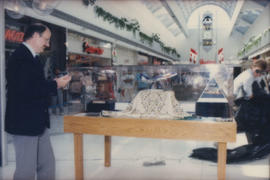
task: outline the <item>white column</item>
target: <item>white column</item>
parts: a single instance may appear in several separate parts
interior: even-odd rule
[[[6,99],[5,96],[6,92],[5,85],[5,16],[4,1],[2,0],[0,0],[0,108],[1,106],[0,113],[0,140],[1,156],[2,162],[1,166],[3,166],[7,164],[7,160],[6,147],[7,149],[6,142],[6,135],[4,129],[4,119]]]

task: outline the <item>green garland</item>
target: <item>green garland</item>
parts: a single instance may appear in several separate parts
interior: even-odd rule
[[[252,36],[246,44],[244,44],[244,47],[237,53],[238,57],[242,56],[249,51],[250,51],[253,46],[258,46],[258,45],[261,41],[262,40],[262,36],[266,36],[267,32],[268,33],[270,34],[270,27],[268,28],[256,38],[254,37],[256,36]]]
[[[153,39],[144,33],[140,31],[139,34],[141,43],[142,42],[143,43],[147,42],[151,47],[153,43]]]
[[[102,8],[98,6],[95,6],[95,13],[96,13],[98,17],[102,17],[104,21],[108,21],[111,25],[113,22],[116,28],[125,29],[128,31],[133,31],[134,35],[135,33],[135,32],[140,30],[140,28],[139,24],[136,20],[132,20],[130,23],[126,18],[119,18],[115,16],[114,17],[111,13],[107,12]]]
[[[146,43],[150,46],[152,46],[154,41],[160,44],[161,50],[168,54],[171,54],[177,56],[178,58],[182,57],[178,53],[175,48],[172,48],[164,45],[164,43],[160,41],[160,38],[158,34],[152,34],[152,36],[149,36],[144,33],[140,31],[140,26],[137,20],[133,19],[130,21],[123,17],[119,18],[107,12],[102,8],[98,6],[95,6],[95,13],[96,13],[98,17],[102,17],[104,21],[108,21],[111,25],[113,22],[116,28],[125,29],[128,31],[132,31],[135,36],[137,31],[138,33],[139,31],[140,40],[142,43]]]

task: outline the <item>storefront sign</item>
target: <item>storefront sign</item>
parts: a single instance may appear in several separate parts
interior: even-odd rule
[[[100,55],[103,54],[104,50],[103,49],[99,47],[89,46],[87,42],[83,42],[83,52],[85,52],[89,54],[96,54]]]
[[[5,40],[14,42],[19,43],[23,42],[24,33],[16,30],[10,29],[6,29],[5,32]]]
[[[199,63],[202,64],[216,64],[216,61],[212,60],[208,60],[200,59]]]

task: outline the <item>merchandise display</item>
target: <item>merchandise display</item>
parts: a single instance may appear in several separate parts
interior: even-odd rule
[[[126,109],[126,110],[118,112],[119,111],[102,111],[102,115],[104,116],[115,117],[139,118],[150,119],[148,118],[155,119],[182,119],[191,115],[183,111],[181,107],[180,108],[180,104],[176,99],[173,91],[167,91],[155,89],[150,89],[148,90],[143,90],[139,92]]]
[[[228,101],[225,96],[224,92],[219,87],[215,79],[211,79],[208,83],[206,87],[200,97],[196,103],[196,115],[200,116],[211,117],[219,117],[228,118],[229,116],[229,106]]]
[[[96,113],[102,112],[103,116],[120,117],[147,118],[168,119],[208,120],[213,121],[232,121],[231,105],[232,93],[233,71],[231,67],[223,65],[176,65],[172,66],[126,66],[70,68],[67,70],[72,77],[69,87],[69,105],[70,103],[69,114],[81,112]],[[120,109],[116,108],[118,103],[125,103],[129,107]],[[143,82],[146,86],[141,86]]]

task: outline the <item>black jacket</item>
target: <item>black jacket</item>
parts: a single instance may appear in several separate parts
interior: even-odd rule
[[[35,136],[42,134],[45,128],[50,126],[48,108],[49,104],[48,100],[50,95],[56,95],[57,91],[57,86],[56,81],[47,81],[44,76],[43,68],[40,62],[36,58],[35,60],[30,50],[26,46],[22,44],[15,51],[8,60],[8,64],[6,73],[7,85],[7,101],[5,123],[5,131],[11,134]]]

